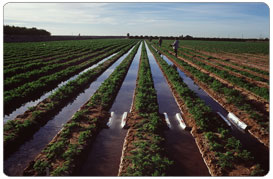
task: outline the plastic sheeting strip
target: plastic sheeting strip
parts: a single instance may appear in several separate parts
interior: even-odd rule
[[[232,120],[238,127],[244,130],[247,128],[247,125],[243,122],[236,116],[232,113],[230,112],[227,117],[228,117],[228,119]]]
[[[129,113],[125,112],[124,111],[122,118],[121,126],[123,129],[126,124],[126,122],[127,114]]]
[[[165,113],[163,113],[165,117],[165,121],[166,121],[168,127],[171,128],[170,120],[169,119],[167,113],[163,112]]]
[[[107,124],[107,125],[109,128],[111,124],[113,119],[114,113],[115,112],[111,112],[111,115]]]
[[[179,114],[181,113],[176,113],[176,117],[179,122],[179,123],[183,130],[187,129],[186,128],[186,125],[181,115]]]

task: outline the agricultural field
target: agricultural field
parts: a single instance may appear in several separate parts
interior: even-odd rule
[[[174,40],[163,40],[163,44],[159,46],[157,40],[137,39],[108,39],[15,43],[4,43],[4,166],[4,172],[9,176],[150,176],[265,176],[269,170],[269,44],[265,42],[222,42],[185,40],[180,42],[177,58],[171,46]]]

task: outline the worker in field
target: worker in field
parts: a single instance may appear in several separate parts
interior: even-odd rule
[[[171,46],[173,47],[175,54],[176,59],[177,58],[177,54],[179,43],[179,41],[177,37],[176,37],[174,42]]]
[[[160,48],[162,43],[162,38],[160,36],[158,41]]]

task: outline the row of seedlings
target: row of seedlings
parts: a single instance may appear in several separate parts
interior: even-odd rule
[[[112,47],[118,46],[114,44],[108,45],[110,44],[104,44],[100,45],[98,44],[97,46],[92,48],[88,47],[83,48],[85,49],[77,50],[73,50],[66,53],[65,54],[61,53],[50,58],[44,58],[38,61],[36,60],[29,62],[20,63],[20,64],[13,67],[5,67],[4,70],[4,80],[22,73],[24,73],[35,69],[36,70],[42,69],[44,67],[55,64],[56,63],[64,63],[79,57],[85,56],[91,53],[96,52],[98,53],[99,51],[104,50],[108,48],[112,49],[108,47]]]
[[[79,65],[69,67],[64,70],[39,78],[38,80],[27,83],[24,84],[17,88],[8,91],[4,91],[4,113],[6,114],[12,111],[18,107],[22,104],[30,100],[36,99],[46,92],[53,89],[61,82],[65,80],[87,68],[95,64],[110,55],[119,51],[125,46],[131,45],[137,41],[132,41],[132,42],[126,45],[118,47],[115,48],[85,62]]]
[[[215,58],[211,57],[207,57],[200,56],[195,53],[188,53],[187,51],[183,50],[183,54],[189,58],[193,58],[198,61],[205,63],[205,64],[216,68],[220,70],[225,71],[230,74],[239,78],[241,78],[250,83],[259,87],[262,87],[269,88],[269,80],[252,74],[248,72],[243,71],[233,68],[232,67],[220,62],[213,60]]]
[[[268,147],[269,145],[269,113],[265,109],[264,105],[257,105],[257,101],[253,101],[239,91],[227,85],[221,81],[213,77],[208,73],[206,73],[199,69],[177,58],[169,53],[165,53],[161,48],[157,46],[161,53],[163,53],[177,66],[182,70],[189,76],[201,87],[209,94],[214,98],[223,106],[229,111],[240,117],[240,119],[250,127],[248,131],[262,143]]]
[[[253,73],[262,75],[266,76],[269,76],[269,72],[267,71],[261,70],[263,69],[256,68],[252,66],[246,66],[250,64],[244,65],[243,66],[242,61],[241,59],[239,65],[237,61],[235,61],[235,62],[230,59],[220,59],[214,56],[217,56],[217,54],[211,55],[213,54],[209,54],[204,51],[197,50],[196,48],[191,48],[183,46],[184,47],[179,48],[178,51],[187,52],[193,53],[206,58],[216,60],[223,63],[232,65],[238,67],[243,70],[248,70],[250,72],[255,72]],[[170,49],[168,50],[173,50],[170,47],[171,41],[168,42],[163,44],[164,47]]]
[[[118,176],[158,176],[167,175],[168,170],[170,166],[174,163],[168,159],[165,155],[164,144],[163,131],[165,124],[162,118],[159,114],[158,109],[157,97],[156,92],[154,88],[152,76],[149,62],[145,46],[143,44],[139,68],[137,82],[132,110],[129,114],[127,120],[127,124],[129,127],[124,143],[121,162]]]
[[[192,128],[191,132],[209,169],[211,174],[216,176],[229,175],[234,175],[238,176],[245,175],[264,175],[265,173],[261,168],[261,166],[255,162],[253,157],[250,152],[244,149],[240,141],[233,137],[231,133],[231,130],[219,116],[215,113],[192,91],[188,87],[183,81],[178,72],[178,71],[161,58],[149,44],[149,46],[159,66],[167,80],[180,106],[183,110],[186,121]]]
[[[251,101],[254,103],[256,103],[256,107],[260,108],[261,111],[265,110],[266,112],[264,113],[268,116],[269,109],[269,105],[268,101],[262,98],[261,98],[250,92],[245,92],[245,90],[241,90],[241,88],[235,85],[235,89],[242,92],[243,95],[248,96],[250,102]],[[260,88],[256,86],[253,90],[257,90],[265,96],[265,98],[269,98],[269,89],[265,88]],[[220,76],[220,78],[217,76],[213,74],[211,74],[213,75],[209,74],[214,77],[218,80],[234,88],[234,85],[230,84],[224,80]],[[193,60],[187,57],[183,59],[187,59],[186,62],[193,66],[194,66],[197,68],[199,67],[193,63],[192,62]],[[170,55],[172,54],[171,52],[164,50],[166,49],[161,48],[162,51],[166,52]],[[198,68],[201,68],[199,69],[203,71],[203,68],[201,67]],[[239,81],[240,83],[243,81]],[[159,48],[158,45],[157,48]],[[183,54],[182,55],[184,58]],[[257,101],[252,101],[255,100]],[[181,51],[180,53],[182,53]],[[209,70],[205,70],[207,71]],[[206,72],[208,73],[210,72]],[[248,86],[247,84],[246,86]],[[188,60],[190,61],[187,61]]]
[[[61,109],[66,105],[75,97],[93,82],[99,76],[106,70],[123,55],[128,52],[132,45],[122,49],[122,50],[114,56],[103,63],[94,68],[87,71],[80,75],[75,79],[70,81],[65,85],[61,87],[48,97],[36,105],[30,108],[23,114],[18,116],[13,120],[8,121],[4,126],[4,150],[5,156],[7,156],[14,151],[23,143],[30,137],[42,126],[56,114]]]
[[[90,100],[83,105],[64,126],[62,129],[44,149],[36,158],[33,162],[30,162],[29,166],[24,171],[24,175],[46,175],[48,170],[48,175],[58,176],[71,175],[75,174],[81,165],[85,157],[87,150],[90,146],[96,135],[102,128],[106,126],[106,122],[110,115],[108,111],[111,107],[120,88],[130,66],[138,49],[139,44],[134,47],[132,51],[103,83],[90,99]]]
[[[10,58],[4,57],[4,68],[11,68],[23,64],[31,63],[45,60],[57,57],[61,54],[66,55],[72,52],[72,53],[83,52],[91,49],[95,49],[97,46],[101,46],[104,44],[114,44],[117,42],[122,42],[122,40],[104,39],[96,39],[98,40],[94,40],[66,41],[44,42],[39,42],[17,43],[5,43],[4,46],[4,55],[7,54],[11,54],[16,56],[12,58]],[[23,52],[28,53],[24,56],[20,55],[20,52]],[[31,53],[35,52],[39,53],[35,56],[32,56]]]
[[[255,84],[250,83],[244,79],[238,77],[228,73],[227,71],[224,71],[212,66],[206,64],[206,63],[199,61],[196,60],[186,55],[180,51],[178,51],[179,56],[188,61],[209,72],[220,78],[228,83],[230,83],[233,85],[238,86],[241,90],[246,92],[247,93],[252,93],[252,95],[258,99],[268,103],[269,97],[269,89],[265,87],[260,87]]]
[[[243,54],[239,55],[239,54],[223,52],[219,53],[213,53],[200,50],[188,47],[183,46],[183,49],[195,53],[195,52],[201,55],[202,56],[206,56],[214,58],[221,58],[216,60],[221,60],[227,62],[225,63],[234,64],[239,64],[248,67],[253,68],[253,72],[256,71],[256,70],[261,72],[261,74],[265,74],[268,73],[268,70],[264,68],[267,63],[268,65],[268,57],[255,57],[255,55],[253,54],[246,55],[244,56]],[[235,47],[234,47],[232,48],[237,48]]]
[[[186,49],[187,48],[182,48],[182,51],[186,54],[198,57],[199,59],[212,62],[217,64],[219,66],[236,73],[240,74],[244,76],[252,79],[258,81],[263,82],[268,84],[269,82],[268,78],[264,77],[264,75],[261,76],[261,74],[255,72],[247,71],[240,67],[242,65],[236,64],[236,66],[230,64],[229,60],[225,60],[217,58],[213,56],[204,54],[203,53],[192,50]]]
[[[206,51],[204,52],[220,53],[224,53],[240,55],[245,56],[249,55],[254,56],[259,56],[263,55],[265,57],[266,54],[269,54],[269,43],[267,42],[256,43],[254,42],[246,42],[218,41],[213,41],[193,40],[188,41],[183,41],[183,45],[189,48],[193,48],[197,50]]]
[[[17,73],[14,75],[4,80],[4,90],[6,91],[11,90],[20,86],[26,83],[35,81],[42,77],[50,75],[51,75],[53,71],[54,73],[62,71],[71,66],[82,65],[80,64],[85,63],[89,60],[97,56],[99,56],[110,50],[117,48],[118,47],[111,47],[107,48],[102,48],[102,50],[90,50],[90,51],[79,54],[70,55],[63,58],[57,59],[60,60],[60,63],[55,62],[55,63],[44,66],[41,68],[36,68],[28,70],[22,73]]]
[[[45,55],[48,53],[46,52],[51,52],[60,51],[60,52],[64,51],[70,47],[71,41],[52,41],[50,42],[36,42],[10,43],[4,43],[4,48],[5,54],[4,52],[4,57],[9,60],[18,60],[18,56],[19,57],[26,59],[29,59]],[[29,52],[26,51],[28,50]]]

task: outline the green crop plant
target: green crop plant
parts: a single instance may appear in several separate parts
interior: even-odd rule
[[[255,164],[251,153],[245,149],[243,147],[240,141],[235,138],[231,135],[231,131],[220,117],[210,110],[210,108],[194,93],[189,93],[188,95],[188,90],[184,89],[183,91],[181,88],[185,88],[189,89],[188,87],[179,76],[179,73],[170,65],[157,54],[153,48],[149,45],[150,49],[155,57],[165,75],[186,105],[189,112],[192,116],[196,122],[197,127],[200,129],[199,131],[206,139],[211,151],[215,152],[217,164],[223,172],[227,172],[232,170],[236,164]],[[185,64],[183,64],[185,66],[193,72],[193,68],[191,68]],[[217,82],[213,83],[214,88],[218,86]],[[197,70],[196,73],[201,74]],[[181,60],[180,64],[182,64]]]

